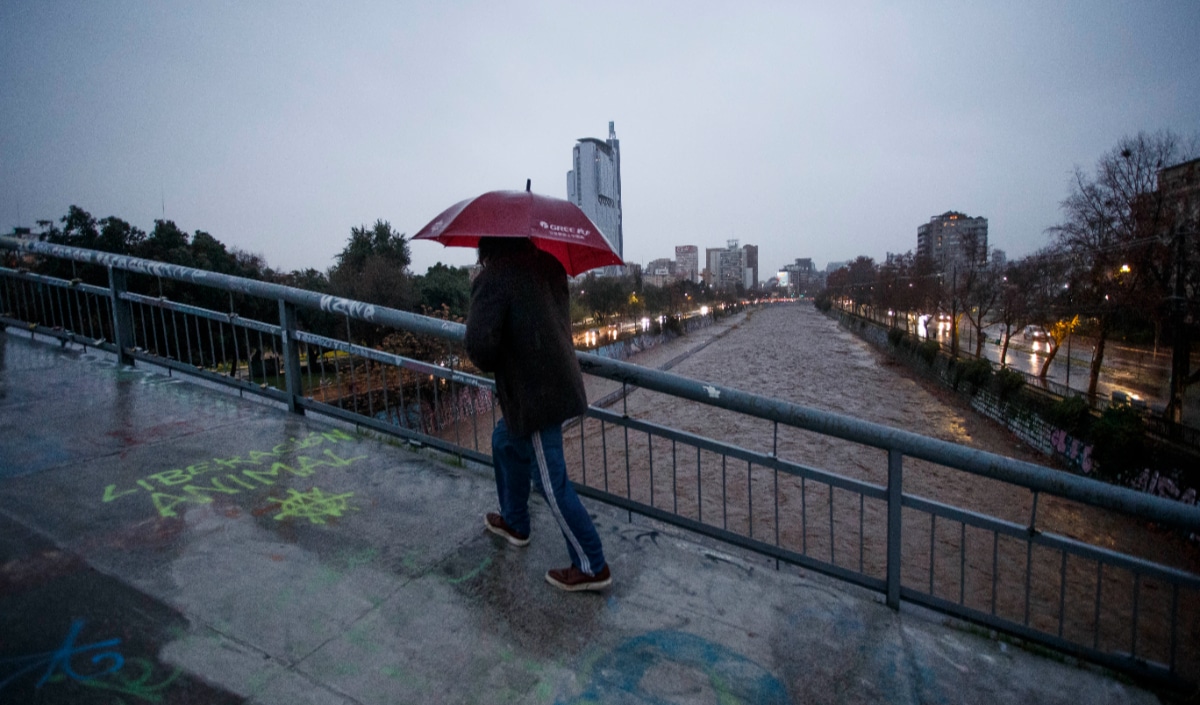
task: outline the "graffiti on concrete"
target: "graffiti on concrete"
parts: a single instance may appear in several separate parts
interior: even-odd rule
[[[1140,474],[1125,483],[1129,487],[1139,491],[1188,504],[1197,504],[1199,499],[1196,487],[1181,486],[1176,479],[1156,470],[1145,468]],[[1050,432],[1051,447],[1059,455],[1084,473],[1089,474],[1095,470],[1095,460],[1093,456],[1093,446],[1073,438],[1060,428]]]
[[[666,702],[672,700],[669,690],[674,687],[694,687],[694,683],[671,682],[684,678],[701,680],[712,690],[714,702],[747,702],[784,705],[791,702],[784,684],[761,666],[722,645],[685,632],[666,630],[651,632],[626,641],[596,661],[582,693],[566,702],[575,705],[586,703],[635,701],[642,702]]]
[[[1161,497],[1175,500],[1192,505],[1200,504],[1200,500],[1196,488],[1192,487],[1183,488],[1173,479],[1159,472],[1144,468],[1141,473],[1131,481],[1130,486],[1134,489]]]
[[[1094,468],[1092,458],[1093,446],[1082,442],[1068,435],[1064,430],[1057,429],[1051,432],[1051,444],[1055,451],[1076,467],[1080,469],[1085,473],[1090,474]]]
[[[127,660],[124,668],[105,678],[97,678],[83,683],[90,688],[105,690],[131,696],[150,703],[163,703],[163,692],[168,688],[183,674],[177,667],[156,680],[155,664],[148,659],[135,657]]]
[[[180,675],[179,669],[157,678],[154,663],[144,658],[127,659],[118,649],[121,639],[114,638],[88,643],[78,643],[86,622],[80,618],[72,622],[67,634],[56,650],[12,658],[0,658],[0,692],[22,681],[38,677],[32,688],[39,691],[45,686],[72,682],[137,698],[147,702],[157,703],[162,701],[162,694]]]
[[[74,620],[66,637],[57,650],[13,658],[0,659],[0,667],[16,668],[0,681],[0,691],[25,676],[41,671],[42,675],[34,688],[39,689],[51,681],[60,673],[71,680],[83,682],[117,672],[124,666],[125,660],[121,653],[109,649],[118,646],[121,639],[112,639],[86,644],[75,644],[84,626],[84,620]],[[102,667],[99,671],[82,674],[74,670],[73,659],[84,654],[92,654],[89,661],[93,666]]]
[[[348,500],[355,493],[348,493],[332,495],[326,494],[318,488],[314,487],[308,492],[300,492],[294,489],[288,489],[288,497],[283,499],[268,497],[269,501],[279,503],[282,511],[274,518],[281,520],[295,517],[306,518],[313,524],[325,524],[326,518],[342,517],[343,513],[354,508],[350,506]]]
[[[160,517],[177,517],[176,508],[183,503],[210,504],[215,495],[236,495],[265,486],[271,486],[285,476],[308,477],[318,469],[345,467],[368,456],[343,457],[329,448],[316,452],[318,446],[356,440],[354,436],[336,429],[328,432],[313,432],[300,439],[293,438],[267,451],[252,451],[244,456],[211,459],[180,468],[174,468],[149,474],[133,482],[133,486],[110,484],[103,489],[102,502],[109,503],[137,493],[148,497]],[[283,463],[280,458],[303,450],[314,450],[310,454],[294,456]]]

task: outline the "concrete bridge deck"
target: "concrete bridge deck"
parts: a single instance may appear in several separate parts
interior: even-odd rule
[[[11,331],[0,334],[0,703],[228,703],[297,704],[406,703],[1153,703],[1158,698],[1105,672],[1015,647],[917,610],[891,611],[876,596],[824,577],[730,550],[590,501],[614,572],[614,586],[605,594],[564,594],[543,582],[544,571],[567,563],[561,538],[541,501],[534,503],[534,541],[525,549],[510,547],[482,530],[482,514],[495,506],[490,468],[455,464],[406,444],[359,436],[353,429],[140,368],[119,368],[105,354],[70,351]]]

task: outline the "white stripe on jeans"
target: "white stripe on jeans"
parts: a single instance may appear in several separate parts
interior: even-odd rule
[[[579,557],[581,563],[580,568],[586,574],[593,575],[588,558],[577,538],[571,530],[558,504],[551,481],[542,443],[540,431],[536,431],[531,435],[545,496],[551,510],[565,535]],[[563,481],[570,482],[565,477]]]

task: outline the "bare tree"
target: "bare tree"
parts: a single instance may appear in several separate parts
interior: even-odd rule
[[[1003,327],[999,359],[1002,367],[1007,367],[1007,354],[1010,340],[1013,333],[1024,325],[1029,318],[1029,301],[1025,291],[1031,287],[1026,281],[1031,275],[1032,269],[1028,257],[1008,266],[997,285],[998,293],[996,305],[996,319]]]
[[[1062,343],[1078,323],[1072,305],[1071,261],[1069,254],[1059,248],[1051,246],[1023,259],[1013,271],[1015,282],[1024,293],[1025,301],[1021,314],[1024,322],[1041,327],[1047,334],[1048,350],[1038,372],[1040,378],[1045,379]]]
[[[859,256],[848,266],[848,294],[853,302],[855,314],[863,315],[865,307],[875,303],[875,286],[879,277],[872,257]]]
[[[987,255],[986,244],[976,236],[965,236],[962,243],[965,260],[964,270],[960,272],[960,295],[963,313],[973,328],[975,336],[975,345],[974,354],[976,358],[981,357],[984,338],[982,332],[985,320],[991,313],[996,304],[1000,291],[998,284],[1002,276],[997,268],[990,265]]]
[[[1165,215],[1162,198],[1157,189],[1157,176],[1162,167],[1176,162],[1181,150],[1181,141],[1174,133],[1164,131],[1124,138],[1096,164],[1094,176],[1076,168],[1071,194],[1061,203],[1065,221],[1049,229],[1050,234],[1066,249],[1077,264],[1078,274],[1074,295],[1083,312],[1095,318],[1097,325],[1095,346],[1090,368],[1088,394],[1095,395],[1106,344],[1119,309],[1132,306],[1151,281],[1151,266],[1163,227]]]

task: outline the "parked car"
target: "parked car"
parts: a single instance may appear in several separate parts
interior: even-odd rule
[[[1027,325],[1023,331],[1023,338],[1028,341],[1047,341],[1049,337],[1047,332],[1040,326],[1034,325]]]

